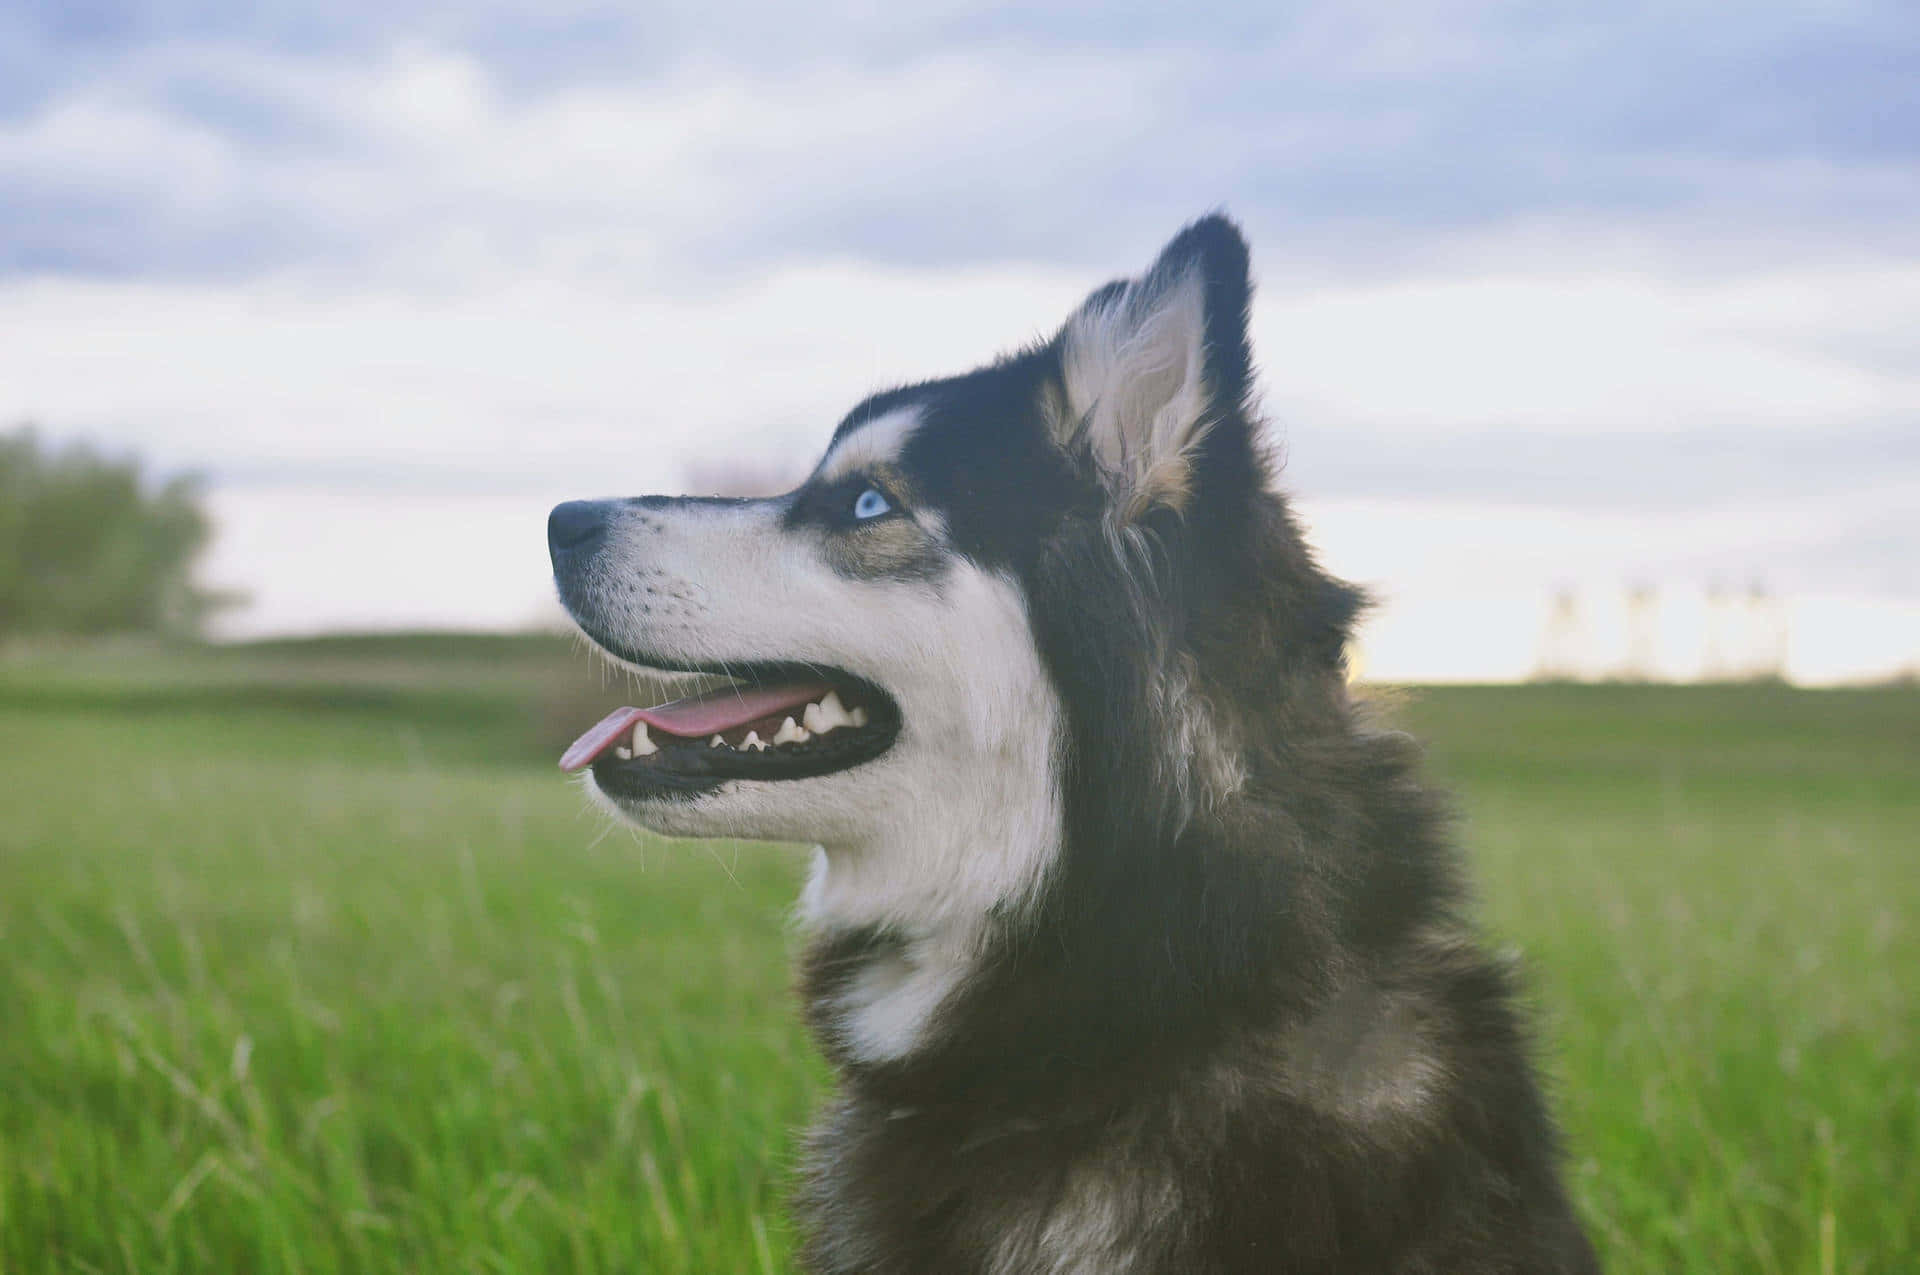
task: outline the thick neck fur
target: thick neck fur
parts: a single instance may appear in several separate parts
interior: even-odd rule
[[[1596,1268],[1558,1184],[1554,1134],[1533,1080],[1507,974],[1471,942],[1436,800],[1419,785],[1407,737],[1370,730],[1348,696],[1339,654],[1359,596],[1317,571],[1278,499],[1259,490],[1237,513],[1239,538],[1211,532],[1204,500],[1181,520],[1120,531],[1097,520],[1064,528],[1026,578],[1037,638],[1070,740],[1060,784],[1063,836],[1032,906],[981,912],[958,950],[879,926],[836,929],[813,943],[801,979],[813,1024],[841,1076],[840,1095],[811,1133],[797,1196],[809,1269],[830,1275],[955,1271],[1060,1275],[1443,1270],[1478,1275],[1524,1270],[1592,1274]],[[847,1005],[891,997],[920,1015],[903,1052],[878,1058],[849,1047]]]
[[[1059,795],[1052,782],[1051,739],[1007,782],[1004,802],[981,805],[935,800],[888,838],[865,844],[821,848],[801,904],[801,916],[813,932],[803,983],[809,1021],[829,1058],[844,1068],[894,1064],[929,1050],[946,1018],[944,1011],[994,947],[1000,916],[1032,905],[1033,877],[1057,857],[1062,833]],[[962,888],[934,893],[928,883],[897,879],[892,865],[978,863],[991,858],[996,869],[963,881]]]
[[[1339,657],[1358,597],[1316,569],[1275,496],[1247,491],[1254,517],[1238,519],[1242,542],[1211,542],[1205,523],[1186,518],[1119,531],[1095,519],[1060,536],[1033,570],[1034,625],[1073,740],[1062,780],[1064,834],[1039,898],[1030,906],[986,910],[916,934],[885,925],[831,927],[814,941],[801,980],[813,1027],[850,1082],[906,1104],[949,1094],[1050,1107],[1112,1087],[1138,1092],[1138,1070],[1185,1063],[1232,1038],[1302,1020],[1359,972],[1338,966],[1448,917],[1456,893],[1431,800],[1414,784],[1405,741],[1359,728]],[[1032,835],[1034,830],[983,828],[975,816],[959,825],[911,830],[916,838]]]

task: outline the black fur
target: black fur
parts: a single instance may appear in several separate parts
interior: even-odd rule
[[[1555,1134],[1535,1077],[1510,975],[1474,942],[1441,802],[1417,778],[1415,750],[1403,735],[1374,729],[1347,689],[1342,653],[1362,598],[1318,568],[1272,483],[1251,413],[1247,249],[1230,221],[1210,216],[1174,240],[1155,272],[1202,271],[1214,425],[1194,457],[1192,498],[1120,524],[1085,456],[1053,444],[1044,407],[1061,378],[1058,340],[967,376],[890,392],[851,413],[842,432],[901,402],[919,404],[925,421],[899,462],[918,493],[941,511],[961,552],[1013,574],[1025,588],[1037,641],[1067,715],[1066,844],[1035,912],[997,919],[987,959],[940,1013],[924,1046],[898,1063],[860,1063],[837,1040],[832,1001],[849,976],[897,941],[880,931],[821,935],[804,962],[801,988],[823,1048],[841,1069],[841,1094],[811,1138],[799,1202],[810,1268],[825,1275],[991,1271],[1585,1273],[1598,1267],[1561,1187]],[[1244,774],[1223,793],[1167,764],[1168,688],[1199,702]]]

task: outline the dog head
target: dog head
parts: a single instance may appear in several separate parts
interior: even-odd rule
[[[1272,567],[1274,535],[1297,544],[1274,497],[1252,418],[1248,254],[1237,228],[1215,215],[1180,233],[1144,275],[1096,290],[1052,339],[970,373],[879,393],[847,414],[808,480],[784,496],[755,500],[650,497],[560,505],[550,518],[550,547],[561,600],[585,634],[614,657],[687,693],[676,704],[617,713],[573,750],[599,797],[622,815],[663,833],[819,842],[872,899],[905,900],[894,911],[1006,908],[1034,895],[1061,843],[1075,776],[1108,780],[1103,818],[1177,824],[1245,782],[1241,724],[1208,708],[1209,636],[1244,620],[1264,647],[1283,642],[1335,663],[1351,603],[1325,633],[1273,635],[1268,617],[1235,617],[1235,592]]]

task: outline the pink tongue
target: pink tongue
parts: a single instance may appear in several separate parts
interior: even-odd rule
[[[638,718],[671,734],[689,738],[703,738],[824,697],[831,689],[825,682],[797,682],[762,686],[729,688],[637,711]]]
[[[571,772],[583,769],[630,731],[633,724],[641,719],[642,710],[630,707],[623,707],[612,712],[578,738],[564,753],[559,763],[561,770]]]
[[[831,688],[825,683],[799,682],[747,688],[733,687],[648,708],[618,708],[577,739],[564,753],[559,766],[568,772],[583,769],[629,733],[635,724],[642,721],[669,734],[686,738],[704,738],[822,698]]]

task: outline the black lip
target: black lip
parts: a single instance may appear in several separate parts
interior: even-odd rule
[[[891,708],[882,711],[878,700],[863,698],[871,716],[868,727],[843,727],[829,736],[796,745],[778,746],[759,751],[712,748],[708,742],[655,737],[661,751],[647,757],[621,761],[609,751],[592,765],[595,782],[610,796],[650,799],[689,797],[716,789],[723,783],[736,780],[767,782],[809,778],[840,772],[877,758],[889,748],[898,734],[899,718]]]
[[[611,797],[649,800],[686,799],[716,790],[724,783],[737,780],[764,782],[811,778],[846,770],[877,758],[892,746],[903,723],[897,703],[881,687],[843,670],[798,662],[758,662],[710,664],[662,659],[607,640],[588,629],[588,636],[619,658],[655,671],[718,675],[750,684],[805,679],[823,680],[840,692],[843,700],[866,707],[870,719],[865,727],[845,727],[803,744],[780,746],[758,751],[712,748],[707,740],[686,740],[664,735],[654,737],[660,751],[647,757],[621,760],[609,750],[591,765],[595,783]]]

